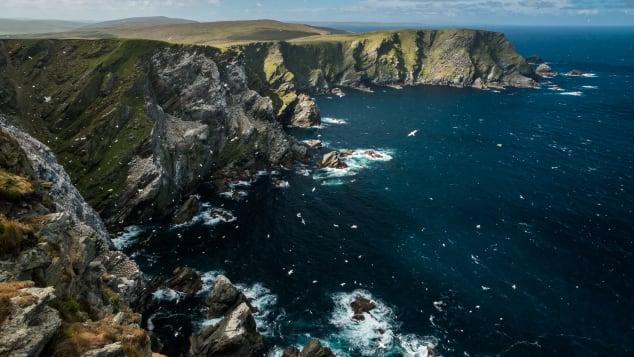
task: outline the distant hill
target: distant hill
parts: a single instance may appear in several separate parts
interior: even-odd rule
[[[80,27],[76,31],[93,30],[120,29],[144,27],[161,25],[182,24],[188,24],[199,23],[196,21],[177,18],[172,18],[161,16],[157,16],[153,17],[136,17],[100,22]]]
[[[157,40],[177,43],[224,46],[254,42],[258,42],[290,40],[301,38],[319,37],[328,35],[346,33],[346,31],[337,30],[300,24],[287,23],[271,20],[229,21],[200,23],[187,20],[160,18],[135,18],[104,22],[90,25],[64,32],[37,34],[28,34],[19,38],[56,38],[60,39],[69,38],[125,38]]]
[[[0,35],[28,34],[61,32],[73,30],[86,25],[86,22],[51,20],[19,19],[4,19],[0,18]]]

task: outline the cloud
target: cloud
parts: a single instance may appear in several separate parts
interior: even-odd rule
[[[221,4],[221,0],[208,0],[209,3],[215,6],[220,6]]]

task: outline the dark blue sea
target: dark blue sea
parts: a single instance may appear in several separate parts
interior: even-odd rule
[[[500,92],[438,87],[394,89],[375,88],[373,93],[345,90],[346,97],[322,96],[317,98],[324,121],[322,127],[290,131],[299,139],[321,139],[326,147],[318,155],[337,149],[352,149],[347,170],[318,170],[312,165],[285,170],[262,172],[256,181],[235,184],[239,199],[231,199],[203,189],[200,194],[205,207],[195,221],[188,225],[132,227],[115,242],[133,256],[148,276],[169,275],[176,266],[188,265],[204,274],[206,288],[194,298],[161,289],[143,320],[166,344],[165,353],[173,357],[186,352],[191,332],[216,321],[206,320],[202,302],[216,274],[225,274],[251,297],[261,310],[256,319],[265,339],[264,355],[277,356],[290,344],[300,345],[315,336],[342,356],[425,356],[429,345],[441,356],[594,356],[628,356],[634,354],[634,28],[502,28],[522,56],[539,55],[556,71],[582,70],[584,76],[556,76],[543,83],[539,89],[508,89]],[[359,295],[374,300],[378,307],[362,323],[351,320],[350,300]],[[146,245],[139,243],[153,230],[156,236]],[[226,213],[222,219],[212,214],[221,210]]]

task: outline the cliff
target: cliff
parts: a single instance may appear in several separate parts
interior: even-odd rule
[[[0,354],[34,356],[46,351],[45,355],[74,356],[120,341],[122,351],[126,349],[148,356],[150,352],[149,337],[139,326],[140,316],[130,311],[130,306],[139,306],[144,286],[142,275],[135,263],[123,254],[110,250],[108,235],[100,218],[84,201],[72,184],[69,177],[48,148],[28,135],[7,124],[4,118],[0,116],[0,343]],[[87,332],[95,326],[100,326],[100,334],[110,334],[100,339],[87,338]],[[126,339],[126,333],[136,337]]]
[[[319,38],[308,38],[287,42],[253,43],[236,47],[245,53],[250,87],[271,96],[277,109],[282,116],[290,114],[297,99],[297,92],[318,93],[340,86],[364,89],[375,86],[449,85],[453,86],[485,88],[490,87],[536,87],[534,70],[515,50],[503,33],[475,30],[447,30],[405,30],[323,36]]]
[[[0,113],[6,113],[12,122],[51,147],[81,193],[111,226],[165,218],[203,182],[217,176],[229,177],[248,176],[262,165],[287,165],[306,156],[306,150],[287,135],[276,121],[271,101],[248,88],[242,57],[234,51],[222,51],[209,47],[177,46],[159,42],[138,40],[13,40],[0,42]]]

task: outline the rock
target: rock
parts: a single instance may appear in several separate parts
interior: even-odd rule
[[[321,119],[320,112],[318,108],[314,99],[305,94],[300,94],[297,98],[294,107],[293,112],[290,119],[289,125],[297,127],[308,127],[320,125]]]
[[[309,146],[309,147],[314,148],[321,148],[322,146],[322,142],[321,140],[313,139],[308,139],[310,140],[306,140],[303,142]]]
[[[61,326],[61,321],[57,311],[47,305],[55,296],[53,287],[41,288],[30,288],[20,289],[14,292],[15,296],[10,297],[10,314],[4,322],[0,321],[0,356],[39,356],[45,346]],[[6,300],[3,299],[2,303],[6,309]],[[6,285],[1,290],[6,291]]]
[[[282,357],[335,357],[335,355],[330,348],[323,347],[318,339],[312,338],[304,345],[301,351],[295,346],[290,346],[284,350]]]
[[[191,195],[181,206],[174,215],[172,219],[172,223],[177,224],[183,224],[191,221],[198,212],[199,207],[199,198],[195,195]]]
[[[385,156],[373,150],[367,150],[363,152],[365,153],[364,154],[371,157],[377,159],[381,159]]]
[[[360,296],[358,296],[351,302],[350,306],[352,307],[354,314],[352,318],[360,321],[365,319],[364,313],[368,313],[375,308],[376,308],[376,304],[370,300]]]
[[[248,300],[242,292],[238,291],[226,276],[222,275],[218,275],[215,279],[213,288],[209,296],[206,298],[205,303],[209,308],[208,316],[211,318],[215,318],[223,316],[240,304],[244,303],[248,304]]]
[[[321,160],[317,162],[317,167],[322,168],[326,167],[331,168],[337,168],[339,169],[348,167],[346,163],[342,161],[341,160],[338,152],[334,151],[331,151],[323,156]]]
[[[96,349],[85,352],[81,357],[124,357],[125,355],[122,343],[120,341],[115,343],[109,344],[100,349]]]
[[[299,357],[301,352],[297,347],[293,346],[288,346],[284,351],[282,355],[282,357]]]
[[[354,150],[348,149],[343,149],[339,151],[339,156],[341,157],[345,157],[350,156],[354,154]]]
[[[574,69],[568,72],[567,73],[568,76],[580,76],[586,73],[580,70]]]
[[[543,64],[544,62],[542,58],[540,56],[536,55],[532,55],[526,58],[527,63],[532,64],[537,64],[535,65]]]
[[[173,277],[165,282],[165,287],[181,292],[188,295],[192,295],[198,291],[202,288],[202,281],[201,276],[192,269],[188,267],[177,267],[173,272]]]
[[[225,316],[225,318],[215,325],[209,326],[193,334],[191,338],[190,356],[203,357],[250,357],[261,347],[263,338],[256,330],[256,324],[251,312],[250,307],[245,303],[241,303],[234,309]]]
[[[109,95],[112,91],[114,83],[114,75],[110,72],[109,72],[104,76],[100,89],[100,95],[105,97]]]
[[[552,70],[552,68],[548,65],[544,63],[542,63],[536,68],[535,72],[540,76],[544,76],[548,77],[557,76],[559,73]]]

